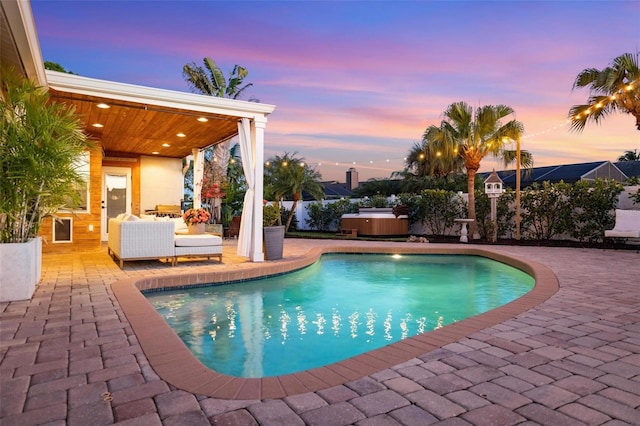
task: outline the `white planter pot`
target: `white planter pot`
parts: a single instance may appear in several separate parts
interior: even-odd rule
[[[42,247],[42,241],[39,236],[26,243],[18,243],[0,244],[0,302],[6,302],[24,300],[30,299],[34,293],[36,284],[40,281],[41,275]]]

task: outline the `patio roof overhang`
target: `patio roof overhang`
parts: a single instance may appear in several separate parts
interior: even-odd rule
[[[238,121],[242,118],[264,117],[272,112],[276,106],[271,105],[221,98],[95,79],[47,70],[46,75],[51,98],[55,102],[73,105],[79,118],[84,122],[86,132],[92,139],[99,140],[105,153],[109,155],[133,154],[183,158],[191,154],[194,148],[202,148],[225,141],[238,134]],[[106,104],[110,108],[99,108],[99,104]]]

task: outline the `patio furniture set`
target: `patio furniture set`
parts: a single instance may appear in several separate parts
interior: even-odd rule
[[[187,227],[182,218],[161,218],[150,215],[143,215],[139,217],[131,215],[124,215],[109,220],[108,245],[108,253],[113,259],[118,261],[121,269],[124,265],[124,261],[156,259],[164,259],[171,262],[172,267],[176,265],[179,257],[205,257],[209,259],[216,257],[222,262],[222,237],[211,234],[188,234]]]

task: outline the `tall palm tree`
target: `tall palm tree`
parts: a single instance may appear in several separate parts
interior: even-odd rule
[[[268,160],[265,169],[265,173],[264,180],[266,189],[265,193],[270,193],[274,198],[278,206],[287,197],[291,197],[293,204],[285,226],[285,232],[289,230],[298,201],[302,199],[302,192],[304,191],[311,195],[314,199],[319,200],[324,199],[324,190],[320,183],[321,177],[320,173],[305,163],[303,158],[297,158],[295,153],[292,154],[286,153],[282,156],[276,155]]]
[[[194,62],[183,65],[183,76],[193,92],[211,96],[233,99],[239,99],[243,92],[254,84],[250,83],[244,84],[244,79],[248,76],[248,69],[239,65],[235,65],[227,80],[222,71],[213,59],[206,57],[203,60],[204,66],[200,66]],[[230,158],[230,147],[229,140],[215,145],[210,159],[215,159],[215,162],[211,165],[218,184],[226,181]],[[213,209],[215,213],[221,211],[220,199],[215,199],[216,205]]]
[[[469,219],[476,219],[474,190],[475,186],[475,177],[480,167],[481,160],[488,154],[492,154],[497,157],[502,156],[506,142],[510,140],[519,140],[524,130],[523,123],[513,119],[502,125],[501,120],[515,113],[511,107],[504,105],[489,105],[480,107],[475,110],[465,102],[457,102],[450,105],[444,112],[444,119],[439,126],[432,125],[426,129],[424,138],[430,141],[429,147],[432,153],[440,156],[451,161],[459,156],[464,162],[464,166],[467,172],[467,190],[469,198]],[[471,226],[472,235],[477,233],[477,224],[472,221]]]
[[[616,112],[625,112],[634,116],[636,120],[636,127],[640,131],[640,69],[638,65],[639,53],[626,53],[614,59],[611,65],[601,70],[594,68],[587,68],[580,72],[574,81],[573,89],[587,87],[590,95],[586,104],[572,106],[568,114],[571,120],[571,129],[578,132],[582,131],[589,121],[597,123],[610,114]]]

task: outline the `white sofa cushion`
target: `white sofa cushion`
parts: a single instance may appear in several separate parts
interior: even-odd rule
[[[215,246],[222,245],[222,238],[218,236],[214,235],[206,234],[180,234],[175,236],[175,247],[192,247]]]
[[[188,230],[188,226],[187,225],[181,217],[179,218],[170,218],[170,221],[173,222],[174,226],[174,232],[179,233],[180,231],[184,231]]]

